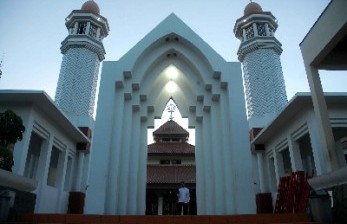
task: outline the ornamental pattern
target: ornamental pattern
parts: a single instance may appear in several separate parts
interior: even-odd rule
[[[71,48],[64,54],[62,63],[58,82],[56,92],[55,100],[60,109],[64,111],[69,116],[86,116],[93,117],[94,108],[96,91],[99,67],[100,63],[97,54],[88,49],[82,48]]]
[[[245,87],[247,107],[248,119],[250,119],[254,116],[260,116],[273,113],[279,113],[284,108],[287,103],[287,99],[284,80],[281,66],[280,57],[273,49],[259,49],[247,54],[243,62],[244,83]]]

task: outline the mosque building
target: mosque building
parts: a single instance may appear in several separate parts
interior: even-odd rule
[[[170,14],[122,57],[117,61],[103,61],[106,50],[102,40],[108,36],[110,29],[109,24],[96,2],[87,0],[79,10],[73,10],[67,17],[65,23],[68,33],[61,46],[63,57],[54,101],[43,91],[0,90],[0,108],[10,108],[22,117],[26,130],[22,140],[15,145],[13,175],[0,170],[1,180],[11,175],[9,180],[0,184],[0,190],[7,187],[17,189],[14,204],[18,211],[41,213],[77,213],[111,215],[175,214],[176,190],[180,181],[185,181],[192,192],[191,214],[205,215],[252,214],[263,212],[262,206],[275,206],[280,178],[296,171],[304,171],[305,175],[311,178],[311,184],[319,189],[344,185],[347,181],[346,166],[347,144],[347,95],[342,93],[322,94],[316,80],[308,75],[312,93],[298,93],[288,103],[280,58],[282,50],[280,41],[275,37],[278,22],[273,14],[254,2],[247,4],[243,14],[235,23],[234,33],[240,44],[237,54],[240,62],[227,62],[176,15]],[[155,143],[147,145],[147,128],[154,128],[154,119],[159,118],[170,99],[174,101],[183,117],[189,120],[188,126],[195,129],[195,146],[186,143],[190,134],[173,120],[168,121],[153,133]],[[345,15],[339,8],[346,7],[346,2],[333,0],[328,6],[301,45],[305,62],[310,58],[310,34],[325,26],[319,21],[332,16],[330,8],[335,8],[335,16]],[[99,68],[102,61],[102,66],[95,122],[93,117]],[[334,39],[335,46],[345,46],[347,31],[338,32],[340,39]],[[329,67],[346,68],[341,59],[337,66],[327,57],[323,64]],[[30,202],[24,208],[18,201],[20,196]],[[346,27],[346,18],[342,16],[340,27]],[[332,181],[327,185],[327,178]]]
[[[146,214],[151,215],[175,215],[179,214],[178,210],[177,197],[179,183],[183,181],[190,191],[190,201],[188,210],[188,214],[192,215],[196,214],[196,184],[195,147],[187,142],[189,137],[189,132],[184,129],[172,119],[170,119],[156,130],[152,133],[155,141],[153,144],[148,145],[147,181],[146,200]]]

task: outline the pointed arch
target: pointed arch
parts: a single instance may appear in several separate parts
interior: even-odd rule
[[[97,114],[91,164],[91,179],[87,197],[86,212],[91,213],[102,208],[105,214],[144,214],[145,210],[147,127],[154,127],[154,119],[160,116],[170,98],[174,99],[183,117],[189,118],[189,126],[196,128],[196,150],[197,198],[198,214],[218,214],[255,213],[255,204],[248,204],[255,200],[253,194],[241,194],[244,190],[253,192],[251,163],[244,163],[251,160],[248,138],[248,125],[246,116],[241,68],[240,63],[228,63],[176,16],[171,14],[117,62],[104,62],[101,77]],[[164,75],[168,66],[174,66],[178,71],[177,79],[172,80]],[[173,93],[167,92],[164,87],[170,80],[176,83],[178,89]],[[104,136],[111,136],[110,140]],[[106,197],[111,194],[115,197]]]

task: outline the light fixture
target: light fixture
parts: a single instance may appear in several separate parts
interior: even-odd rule
[[[165,88],[167,92],[172,93],[176,91],[177,89],[177,84],[173,81],[169,81],[165,86]]]
[[[171,65],[170,66],[166,68],[165,72],[166,74],[170,81],[171,80],[176,79],[178,75],[178,70],[175,66]]]

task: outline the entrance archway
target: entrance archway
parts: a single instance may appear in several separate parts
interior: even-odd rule
[[[90,186],[87,193],[86,213],[113,214],[145,214],[146,164],[147,129],[153,127],[154,119],[160,116],[168,100],[173,97],[183,117],[189,118],[189,126],[196,129],[196,197],[198,214],[222,214],[255,213],[255,201],[253,187],[251,153],[249,146],[248,133],[240,62],[227,62],[220,56],[176,16],[172,14],[159,25],[117,62],[104,62],[101,79],[90,167]],[[171,83],[175,84],[176,91],[172,92],[165,87]],[[177,72],[176,77],[172,77],[168,74],[172,68]]]

